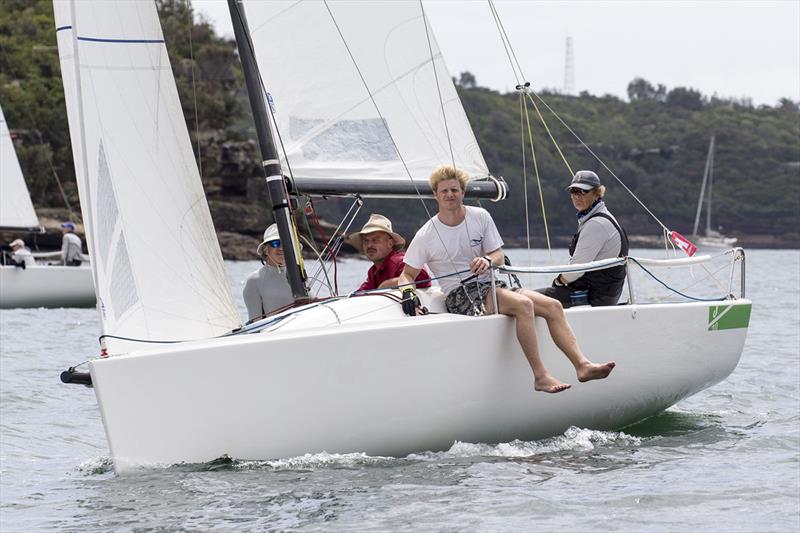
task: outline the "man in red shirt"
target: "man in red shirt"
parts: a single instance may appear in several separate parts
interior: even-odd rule
[[[392,231],[391,220],[379,214],[372,214],[360,232],[354,233],[349,237],[348,242],[355,247],[362,250],[373,263],[367,274],[367,278],[357,290],[362,291],[397,286],[398,279],[405,266],[403,261],[404,255],[402,249],[406,243],[403,237]],[[422,268],[416,278],[417,288],[425,288],[430,287],[430,275]]]

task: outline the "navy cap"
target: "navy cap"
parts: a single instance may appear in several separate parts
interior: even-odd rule
[[[582,170],[575,174],[570,185],[566,189],[578,188],[584,190],[591,190],[601,186],[600,179],[594,171]]]
[[[61,224],[62,229],[63,228],[66,228],[70,230],[71,231],[75,231],[76,227],[76,226],[74,223],[70,222],[65,222]]]

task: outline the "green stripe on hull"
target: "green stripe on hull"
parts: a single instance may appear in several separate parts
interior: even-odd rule
[[[708,331],[743,328],[748,328],[751,311],[751,304],[745,305],[722,305],[709,307],[708,324]]]

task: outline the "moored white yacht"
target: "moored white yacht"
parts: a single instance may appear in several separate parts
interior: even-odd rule
[[[94,288],[91,269],[88,265],[77,267],[47,264],[46,260],[22,268],[13,264],[9,255],[3,254],[3,260],[0,264],[0,308],[61,307],[89,307],[95,304]],[[25,182],[2,109],[0,109],[0,192],[0,229],[22,234],[38,233],[42,231]]]
[[[728,249],[734,247],[739,240],[734,237],[728,237],[716,230],[712,229],[711,225],[713,198],[714,162],[715,150],[715,136],[712,135],[710,140],[696,214],[693,230],[693,240],[699,248],[709,248],[716,249],[721,248]],[[703,235],[698,234],[699,223],[704,202],[706,206],[706,221]]]

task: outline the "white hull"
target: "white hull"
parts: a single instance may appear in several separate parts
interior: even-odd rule
[[[595,361],[615,360],[618,366],[607,380],[579,384],[566,357],[553,345],[543,320],[536,319],[543,360],[553,375],[574,384],[572,389],[556,395],[534,392],[532,374],[515,338],[513,320],[498,315],[475,318],[446,314],[404,318],[398,304],[380,295],[342,300],[297,314],[274,331],[183,344],[92,361],[90,371],[116,468],[121,471],[135,465],[204,462],[225,455],[239,459],[272,459],[325,451],[330,453],[363,452],[373,455],[402,456],[414,451],[448,449],[454,441],[487,442],[537,439],[561,433],[571,425],[604,430],[620,428],[654,414],[726,378],[737,365],[745,340],[750,309],[748,300],[732,301],[725,320],[712,327],[715,304],[698,303],[581,308],[566,311],[585,353]]]
[[[723,248],[728,249],[734,247],[739,239],[732,237],[698,237],[696,243],[699,248]]]
[[[96,301],[91,268],[87,266],[83,267],[51,266],[39,265],[29,266],[25,269],[2,265],[0,269],[0,308],[73,307],[93,307]]]

